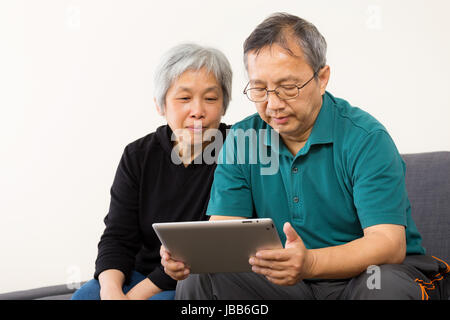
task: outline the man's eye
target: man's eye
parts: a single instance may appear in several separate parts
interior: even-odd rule
[[[215,97],[207,97],[206,100],[209,101],[216,101],[219,99]]]
[[[288,90],[293,89],[298,87],[295,85],[282,85],[281,84],[280,88],[286,89]]]
[[[189,97],[180,97],[176,99],[180,100],[185,101],[186,101],[190,99]]]

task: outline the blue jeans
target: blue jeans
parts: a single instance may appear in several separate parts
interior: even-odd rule
[[[79,288],[76,292],[72,295],[71,300],[100,300],[100,285],[98,280],[92,279]],[[123,291],[125,294],[133,288],[133,287],[146,278],[147,277],[136,271],[133,271],[131,275],[130,282],[128,285],[123,285]],[[149,300],[173,300],[175,295],[175,290],[171,291],[163,291],[151,297]]]

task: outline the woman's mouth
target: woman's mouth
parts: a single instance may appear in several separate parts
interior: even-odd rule
[[[187,126],[189,127],[185,127],[189,130],[194,133],[200,133],[207,129],[207,127],[203,127],[191,126]]]

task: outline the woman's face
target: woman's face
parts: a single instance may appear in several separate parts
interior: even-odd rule
[[[204,68],[197,70],[187,70],[174,82],[167,92],[166,97],[166,103],[164,115],[168,124],[176,136],[178,143],[182,143],[186,145],[191,145],[200,144],[209,139],[205,135],[205,130],[218,128],[223,114],[223,94],[221,86],[216,79],[213,73],[209,72]],[[157,110],[161,113],[159,106]]]

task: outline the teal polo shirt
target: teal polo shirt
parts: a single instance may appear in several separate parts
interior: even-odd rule
[[[402,225],[406,227],[407,254],[425,254],[421,242],[421,237],[411,216],[411,209],[405,185],[405,165],[392,139],[383,125],[366,112],[326,92],[323,96],[322,106],[306,144],[295,156],[291,154],[277,133],[256,114],[237,123],[231,128],[220,154],[207,211],[207,215],[215,215],[272,218],[283,243],[286,239],[282,229],[285,222],[290,222],[302,239],[308,249],[320,248],[341,245],[362,237],[364,228],[379,224],[391,224]]]

